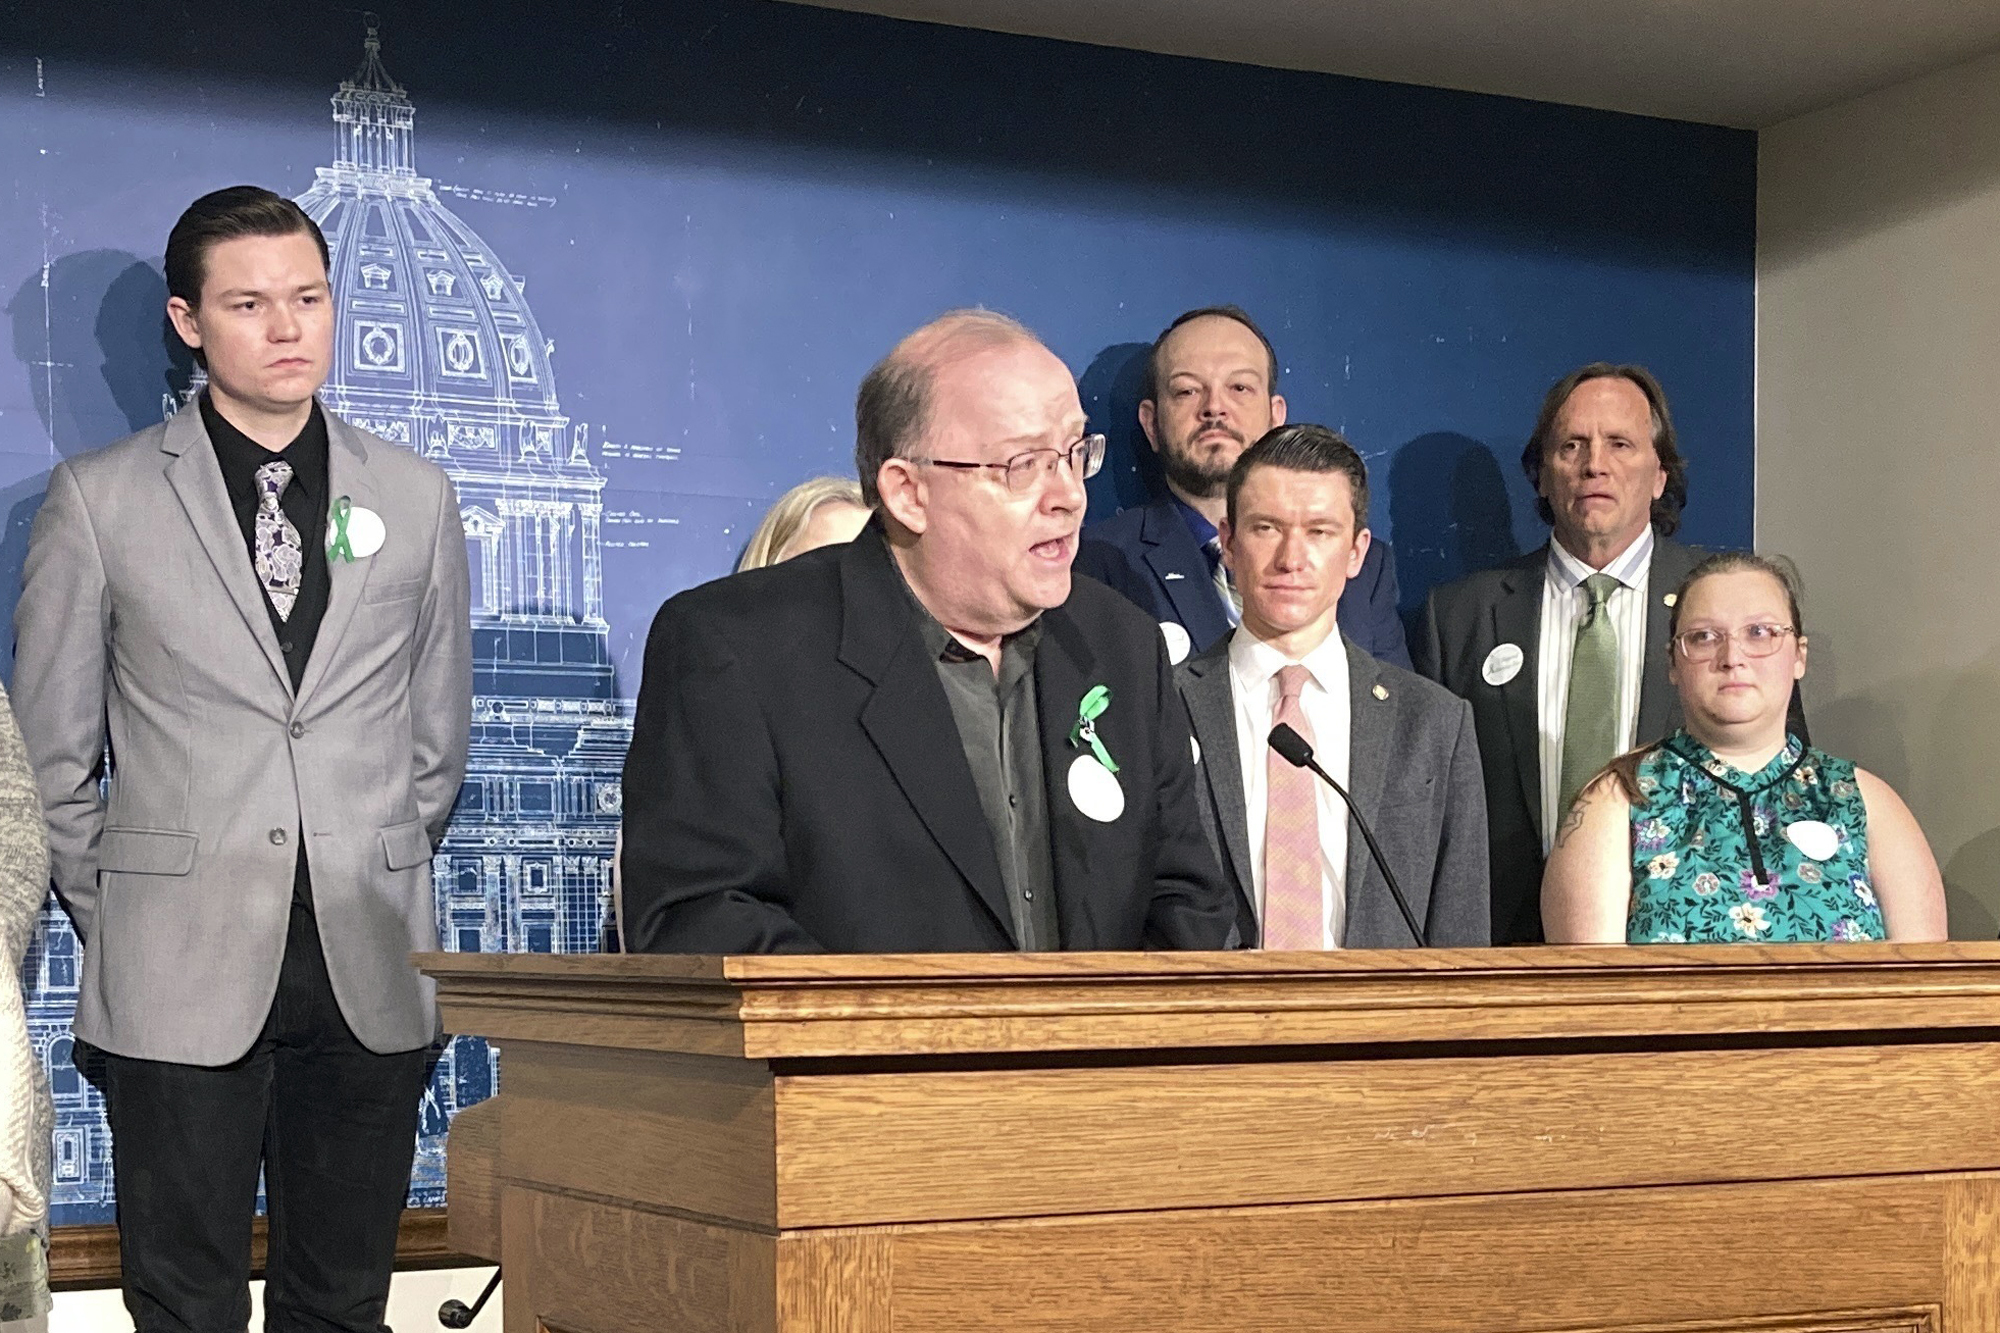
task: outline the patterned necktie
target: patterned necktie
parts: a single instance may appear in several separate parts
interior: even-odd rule
[[[1222,549],[1219,535],[1210,537],[1203,547],[1211,569],[1211,578],[1230,625],[1234,627],[1240,623],[1242,601],[1227,567],[1222,558]]]
[[[1322,855],[1314,774],[1294,765],[1266,746],[1267,776],[1263,948],[1282,950],[1318,950],[1324,947],[1321,859]],[[1288,665],[1277,673],[1281,698],[1274,722],[1289,724],[1309,745],[1315,740],[1300,703],[1300,695],[1311,674],[1302,665]]]
[[[299,532],[280,506],[280,498],[294,476],[292,465],[279,459],[260,466],[255,475],[258,494],[258,508],[255,516],[254,565],[259,578],[281,622],[287,621],[302,587],[303,548]]]
[[[1600,573],[1589,576],[1583,583],[1590,604],[1576,631],[1566,706],[1559,791],[1558,822],[1566,816],[1582,787],[1615,756],[1617,740],[1619,653],[1618,635],[1608,613],[1608,598],[1620,583],[1612,576]]]

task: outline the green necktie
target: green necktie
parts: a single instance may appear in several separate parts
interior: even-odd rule
[[[1576,631],[1566,705],[1557,824],[1566,816],[1580,790],[1616,753],[1618,712],[1618,637],[1607,610],[1608,597],[1620,585],[1614,577],[1600,572],[1588,577],[1583,584],[1591,603]]]

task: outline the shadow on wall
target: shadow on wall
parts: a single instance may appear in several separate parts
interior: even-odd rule
[[[1922,808],[1937,806],[1965,811],[1967,793],[2000,794],[1992,738],[2000,734],[2000,648],[1966,668],[1950,674],[1930,719],[1930,734],[1924,743],[1926,789]],[[2000,825],[1954,835],[1959,844],[1941,859],[1954,938],[1994,939],[2000,922]],[[2000,824],[2000,799],[1972,803],[1985,814],[1980,823]]]
[[[1506,471],[1486,444],[1458,433],[1438,432],[1421,435],[1395,451],[1389,470],[1390,528],[1394,535],[1396,564],[1405,615],[1420,609],[1430,590],[1474,571],[1493,568],[1521,554],[1515,538]]]
[[[2000,733],[2000,649],[1966,669],[1882,682],[1863,694],[1840,695],[1838,645],[1816,638],[1812,644],[1809,705],[1815,741],[1834,753],[1854,759],[1897,791],[1924,823],[1926,810],[1963,808],[1967,791],[2000,792],[2000,773],[1987,738]],[[1944,877],[1951,934],[1954,939],[1993,939],[2000,930],[2000,826],[1955,831],[1931,822],[1923,828]],[[1912,737],[1927,757],[1921,773],[1912,768]],[[1989,820],[2000,821],[2000,801],[1993,801]]]
[[[166,287],[160,268],[124,251],[90,250],[64,256],[32,272],[17,286],[7,306],[13,355],[27,379],[33,401],[57,456],[65,460],[162,421],[168,401],[176,400],[192,379],[193,359],[165,319]],[[6,526],[0,532],[0,570],[19,571],[24,565],[30,529],[50,476],[45,469],[0,491]],[[0,579],[0,638],[8,647],[0,659],[11,678],[12,615],[19,596],[18,578]]]
[[[1137,407],[1145,391],[1150,343],[1119,343],[1102,350],[1078,378],[1079,395],[1091,429],[1107,435],[1106,457],[1101,472],[1087,483],[1089,519],[1104,519],[1121,509],[1143,504],[1164,492],[1164,481],[1157,460],[1137,420]]]

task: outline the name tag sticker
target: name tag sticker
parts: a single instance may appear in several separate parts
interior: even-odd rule
[[[1121,784],[1092,754],[1076,756],[1069,769],[1067,779],[1068,792],[1073,803],[1083,815],[1098,822],[1109,823],[1118,819],[1124,811],[1125,799]]]
[[[330,550],[339,550],[339,538],[344,535],[353,558],[366,558],[380,550],[386,539],[386,527],[380,516],[374,510],[353,505],[347,512],[343,531],[337,519],[330,520],[326,543]]]
[[[1814,861],[1825,861],[1830,859],[1839,851],[1839,837],[1835,830],[1826,823],[1812,820],[1791,823],[1785,830],[1787,839],[1806,857]]]
[[[1491,650],[1482,663],[1481,674],[1486,683],[1496,687],[1504,685],[1514,679],[1522,668],[1525,658],[1521,647],[1512,643],[1501,643]]]

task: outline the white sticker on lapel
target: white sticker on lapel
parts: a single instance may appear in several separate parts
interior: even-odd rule
[[[1839,836],[1833,828],[1822,821],[1805,820],[1789,824],[1785,830],[1787,839],[1805,856],[1814,861],[1828,861],[1839,851]]]
[[[380,550],[386,539],[386,529],[382,519],[374,510],[354,505],[349,511],[346,529],[348,541],[355,558],[368,557]],[[326,545],[331,548],[336,540],[337,524],[330,519],[327,534]]]
[[[1117,820],[1124,811],[1125,797],[1117,778],[1102,766],[1094,755],[1077,756],[1069,768],[1067,782],[1070,797],[1078,810],[1095,821],[1107,823]]]
[[[1496,646],[1484,659],[1481,670],[1484,681],[1493,686],[1502,686],[1514,679],[1519,673],[1524,663],[1524,652],[1517,644],[1503,643]]]
[[[1201,761],[1201,749],[1198,739],[1191,736],[1191,742],[1193,762],[1198,766]]]
[[[1183,626],[1173,621],[1162,621],[1159,626],[1164,639],[1170,663],[1177,665],[1186,659],[1192,648],[1191,637]]]

